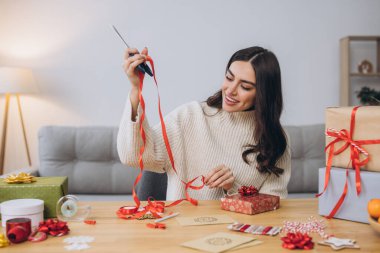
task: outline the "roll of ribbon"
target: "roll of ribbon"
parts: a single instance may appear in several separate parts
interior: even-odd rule
[[[11,219],[6,222],[6,226],[7,236],[9,240],[13,243],[20,243],[26,241],[31,233],[31,219],[27,218],[13,218],[15,219]]]
[[[66,221],[82,221],[86,220],[89,215],[91,211],[91,206],[81,204],[77,196],[73,195],[66,195],[62,197],[57,201],[56,210],[57,217],[59,220]]]
[[[122,208],[121,206],[119,210],[121,214],[125,215],[129,215],[133,214],[137,212],[138,208],[134,206],[123,206]]]
[[[63,203],[61,207],[61,211],[64,216],[69,218],[74,216],[77,212],[77,202],[71,199],[68,199]]]

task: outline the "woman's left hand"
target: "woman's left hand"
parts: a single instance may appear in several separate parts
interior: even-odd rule
[[[210,188],[221,187],[226,191],[231,189],[233,185],[235,178],[230,168],[229,168],[224,165],[220,165],[215,168],[208,173],[205,178],[204,183]]]

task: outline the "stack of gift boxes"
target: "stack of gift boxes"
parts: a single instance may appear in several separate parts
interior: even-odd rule
[[[380,106],[366,106],[364,107],[335,107],[326,109],[326,168],[319,168],[319,194],[317,195],[319,200],[319,214],[331,218],[338,218],[352,221],[368,223],[368,218],[367,205],[370,199],[376,198],[380,198]]]

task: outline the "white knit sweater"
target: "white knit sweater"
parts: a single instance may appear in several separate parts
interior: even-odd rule
[[[248,186],[253,185],[262,193],[277,195],[284,199],[287,195],[287,185],[291,175],[290,160],[290,150],[288,146],[284,155],[278,162],[277,166],[284,169],[284,173],[278,177],[274,175],[262,174],[256,168],[256,154],[248,154],[249,165],[242,160],[242,153],[246,144],[255,144],[253,133],[255,123],[253,111],[237,112],[230,113],[225,111],[209,107],[206,103],[192,102],[179,107],[165,117],[165,122],[178,176],[177,176],[172,168],[163,139],[160,124],[150,127],[146,117],[143,124],[146,134],[146,145],[143,157],[144,169],[161,173],[166,172],[168,176],[167,200],[173,200],[180,199],[185,197],[184,185],[180,179],[186,182],[200,175],[205,175],[216,166],[224,164],[233,171],[235,182],[233,187],[235,191],[242,185]],[[119,129],[117,141],[117,147],[120,158],[123,163],[133,167],[139,168],[138,159],[142,140],[139,128],[139,118],[143,110],[138,106],[138,114],[135,122],[131,120],[132,110],[129,95],[128,97]],[[220,199],[224,194],[221,188],[210,189],[206,186],[200,190],[189,190],[190,196],[196,199]]]

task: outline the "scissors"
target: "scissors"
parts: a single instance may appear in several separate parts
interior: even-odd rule
[[[153,76],[153,74],[151,70],[147,64],[146,63],[142,63],[137,66],[137,69],[144,74],[146,73],[151,76]],[[114,30],[124,43],[127,47],[127,48],[131,48],[130,47],[121,35],[114,25],[112,25],[112,26]],[[129,55],[130,57],[134,55],[133,53]]]

